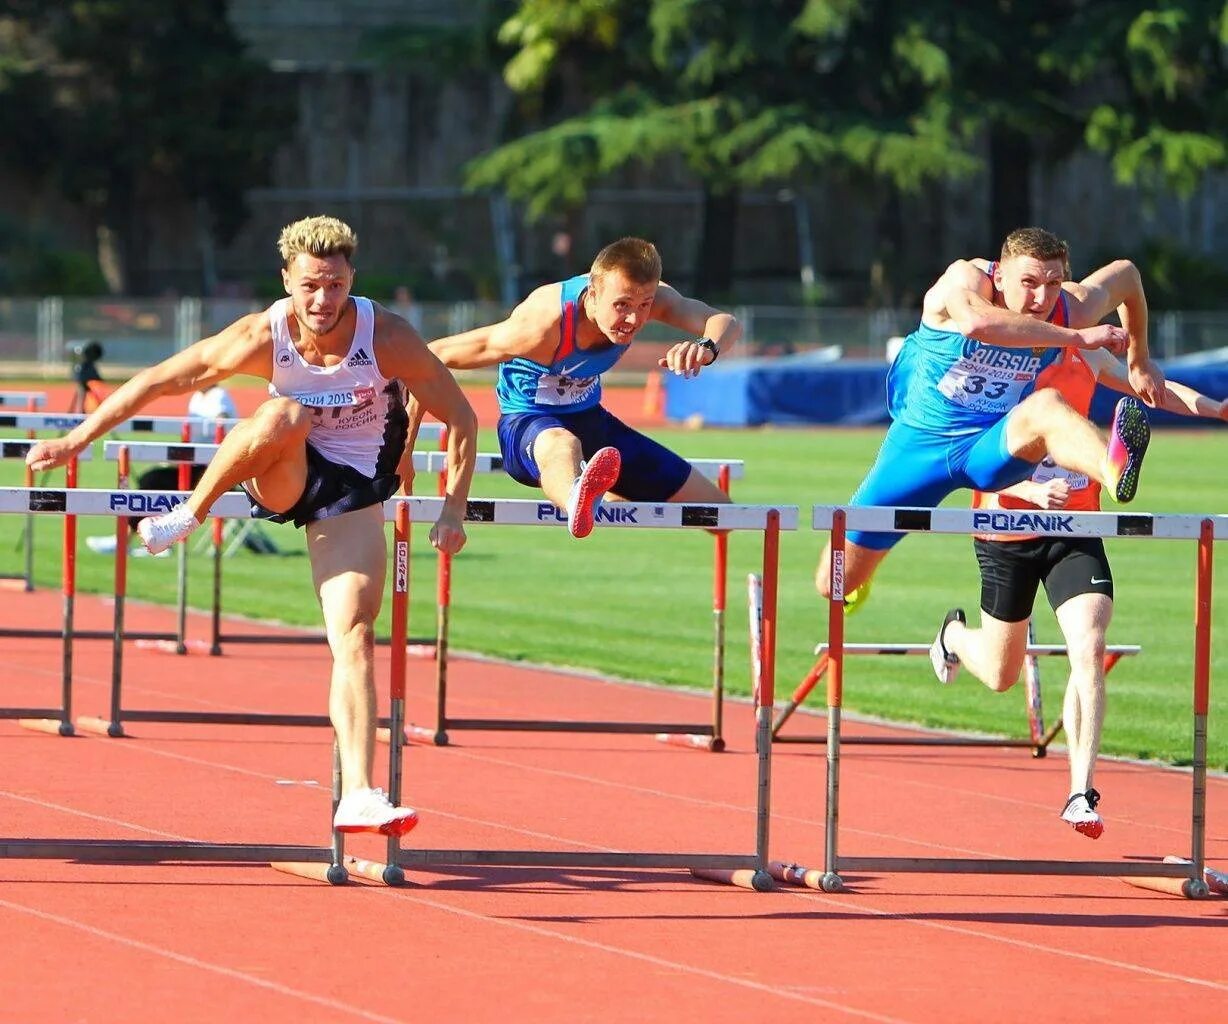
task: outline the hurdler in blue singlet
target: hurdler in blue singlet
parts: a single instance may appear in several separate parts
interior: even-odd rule
[[[605,445],[618,448],[623,464],[612,492],[633,501],[667,501],[683,486],[691,470],[687,462],[655,441],[627,426],[600,406],[601,392],[600,375],[612,368],[631,346],[603,342],[590,351],[577,346],[577,327],[582,316],[581,303],[590,275],[579,275],[561,283],[561,311],[559,341],[548,365],[518,356],[500,365],[496,391],[501,411],[498,432],[505,471],[516,481],[531,487],[540,486],[540,472],[533,454],[534,441],[543,430],[561,426],[579,439],[585,460]]]
[[[1062,349],[1005,347],[982,343],[954,331],[942,331],[923,323],[907,338],[887,377],[887,403],[893,421],[872,468],[850,501],[855,505],[935,507],[956,488],[999,490],[1027,479],[1035,464],[1012,456],[1006,445],[1006,415],[1033,391],[1038,374],[1058,358]],[[903,535],[849,530],[848,539],[866,548],[883,549],[893,546]],[[1063,293],[1048,321],[1064,327],[1068,321],[1066,298]]]

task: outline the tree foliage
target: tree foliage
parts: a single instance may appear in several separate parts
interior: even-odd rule
[[[30,0],[0,2],[0,156],[12,169],[36,181],[50,184],[82,207],[99,232],[101,258],[116,289],[142,289],[142,251],[149,200],[175,198],[207,211],[205,228],[228,239],[246,219],[245,190],[267,180],[272,155],[292,125],[271,72],[246,57],[226,18],[226,0],[199,0],[187,5],[157,0],[82,0],[61,4]]]
[[[500,40],[512,53],[503,75],[538,124],[470,164],[468,180],[473,187],[500,187],[525,204],[531,217],[581,204],[590,189],[629,165],[677,160],[711,193],[840,176],[898,193],[916,193],[928,182],[961,177],[988,165],[993,235],[1032,219],[1031,165],[1089,146],[1108,155],[1119,182],[1192,191],[1208,170],[1226,165],[1228,5],[1221,0],[1055,0],[1040,7],[1032,0],[1000,0],[971,6],[961,0],[908,4],[879,0],[523,0],[501,28]]]

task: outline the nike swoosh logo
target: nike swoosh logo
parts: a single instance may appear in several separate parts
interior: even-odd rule
[[[1092,585],[1104,584],[1111,582],[1111,578],[1099,579],[1092,577],[1090,581]]]

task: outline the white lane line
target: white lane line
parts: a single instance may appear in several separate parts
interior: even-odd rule
[[[919,920],[913,915],[888,911],[832,897],[822,896],[812,891],[798,888],[789,888],[788,893],[808,900],[843,909],[846,913],[851,910],[866,914],[950,933],[996,942],[1038,952],[1074,959],[1172,981],[1228,992],[1228,985],[1148,967],[1138,964],[1075,951],[937,921]]]
[[[211,973],[335,1011],[380,1024],[403,1024],[404,1018],[392,1018],[373,1013],[331,998],[317,995],[194,957],[164,949],[120,934],[95,927],[86,923],[0,898],[0,907],[46,921],[186,966]]]

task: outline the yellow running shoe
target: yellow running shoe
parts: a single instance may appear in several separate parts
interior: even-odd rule
[[[872,582],[872,578],[846,595],[844,601],[844,612],[846,616],[854,614],[861,609],[869,598]]]

